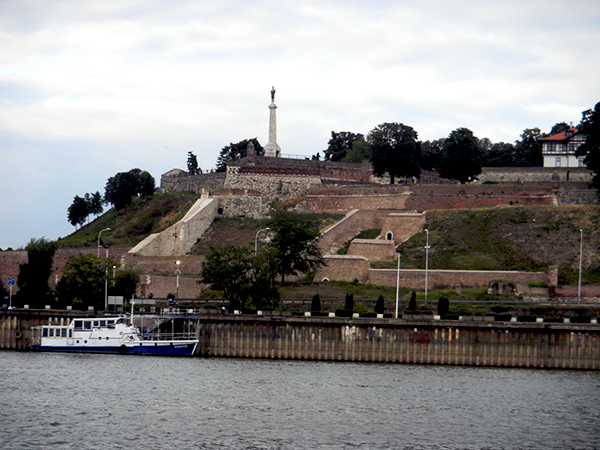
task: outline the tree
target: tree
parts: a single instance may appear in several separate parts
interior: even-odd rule
[[[105,305],[104,294],[107,267],[118,264],[110,259],[103,259],[90,254],[80,254],[76,256],[70,256],[62,271],[62,276],[57,285],[56,292],[60,302],[68,304],[80,303],[84,302],[88,306],[92,306],[96,309],[103,310]]]
[[[521,135],[521,141],[517,140],[515,144],[515,150],[516,156],[515,165],[518,167],[536,167],[543,166],[542,144],[538,141],[542,136],[540,129],[536,127],[531,129],[525,129]]]
[[[251,249],[229,245],[219,248],[211,247],[210,251],[202,265],[202,273],[200,282],[211,284],[211,289],[223,291],[224,297],[230,301],[230,309],[238,309],[244,302],[248,295],[252,277],[252,254]]]
[[[74,226],[81,225],[84,223],[90,212],[88,202],[83,198],[76,195],[74,198],[73,203],[69,206],[68,211],[68,221]]]
[[[384,314],[385,312],[385,301],[383,296],[381,295],[380,294],[377,300],[374,308],[374,312],[377,314]]]
[[[320,236],[319,223],[311,214],[300,214],[278,210],[272,210],[271,217],[267,225],[273,230],[274,234],[271,246],[276,250],[277,270],[281,277],[281,285],[284,285],[285,275],[296,275],[300,273],[309,273],[326,264],[317,241]]]
[[[201,173],[201,169],[199,169],[196,155],[189,151],[188,154],[187,165],[189,174],[194,175],[200,173]]]
[[[361,134],[360,138],[356,139],[352,144],[352,148],[346,152],[346,156],[342,160],[342,162],[357,163],[364,161],[370,161],[372,158],[372,152],[370,147]]]
[[[444,150],[438,168],[440,175],[444,178],[456,179],[463,183],[473,179],[477,175],[481,172],[482,156],[482,152],[477,139],[469,129],[465,128],[458,128],[450,133],[448,137],[445,141]]]
[[[17,300],[21,305],[26,303],[34,307],[44,305],[49,299],[49,293],[50,289],[48,283],[49,278],[52,271],[53,260],[57,247],[56,242],[47,240],[43,237],[38,239],[31,239],[26,248],[28,258],[28,262],[19,265],[19,273],[17,279],[17,285],[19,289],[17,296]]]
[[[321,299],[319,294],[318,293],[314,295],[311,302],[311,312],[320,312],[321,310]]]
[[[552,135],[560,133],[568,130],[572,127],[571,126],[565,122],[559,122],[561,123],[556,123],[552,128],[550,132],[550,135]]]
[[[249,142],[251,141],[254,145],[256,153],[260,154],[264,153],[264,149],[256,138],[246,139],[237,143],[231,143],[227,146],[223,147],[217,159],[216,166],[216,172],[224,172],[226,169],[228,160],[244,157],[246,156],[246,150]]]
[[[280,295],[276,285],[275,280],[277,273],[277,265],[276,250],[272,247],[266,246],[252,260],[252,271],[249,289],[249,298],[246,305],[258,309],[276,309],[279,305]]]
[[[364,139],[364,135],[350,132],[338,132],[332,131],[330,140],[328,142],[328,148],[324,151],[325,155],[325,160],[334,161],[342,161],[353,148],[354,142],[360,139]]]
[[[582,114],[582,119],[578,127],[579,131],[586,136],[586,141],[576,149],[576,155],[584,157],[584,162],[587,168],[594,172],[594,176],[592,182],[593,188],[600,189],[600,102],[595,105],[594,109],[585,110]]]
[[[144,198],[152,196],[155,190],[155,179],[146,171],[142,171],[136,168],[126,172],[117,173],[114,177],[109,178],[105,187],[105,200],[110,203],[118,210],[124,209],[132,203],[133,198],[139,195]]]
[[[114,279],[114,285],[111,291],[111,295],[123,296],[127,300],[132,299],[136,293],[140,283],[140,275],[136,269],[128,267],[117,272]]]
[[[438,311],[438,315],[443,316],[448,314],[449,312],[449,299],[443,296],[439,298],[438,303],[437,309]]]
[[[486,156],[485,166],[490,167],[514,167],[516,163],[516,153],[513,144],[501,142],[497,143],[493,143]]]
[[[354,298],[352,293],[346,293],[345,300],[345,304],[344,309],[351,311],[355,310],[354,309]]]
[[[437,169],[442,155],[445,141],[445,139],[443,138],[431,142],[427,141],[421,143],[421,168],[424,170],[432,170]]]
[[[390,177],[390,183],[393,184],[396,176],[420,176],[421,171],[420,166],[421,151],[417,133],[412,127],[399,123],[382,123],[369,132],[367,139],[372,151],[372,161],[374,174],[381,177],[387,172]]]
[[[103,213],[103,200],[102,196],[99,191],[97,191],[91,195],[88,204],[88,208],[90,213],[95,215],[96,217]]]

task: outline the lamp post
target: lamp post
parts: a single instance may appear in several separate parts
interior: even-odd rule
[[[107,293],[108,285],[108,256],[109,248],[110,247],[106,246],[106,251],[105,270],[105,312],[108,308],[108,302],[107,297],[108,297]]]
[[[176,298],[179,299],[178,290],[179,292],[179,275],[181,274],[180,267],[180,263],[182,263],[178,260],[179,261],[176,261],[177,268],[175,272],[176,276]]]
[[[401,255],[401,250],[397,248],[396,250],[398,257],[397,279],[396,294],[396,303],[395,314],[395,318],[398,318],[399,300],[399,285],[400,275]]]
[[[100,241],[102,232],[107,231],[111,231],[111,228],[105,228],[100,231],[98,235],[97,250],[97,256],[99,259],[100,249]]]
[[[268,228],[261,229],[257,231],[255,238],[255,256],[257,255],[258,241],[258,237],[260,232],[265,231],[271,230],[271,228],[270,227],[266,227]]]
[[[579,266],[579,270],[578,291],[578,303],[582,302],[581,301],[581,293],[582,275],[582,271],[583,249],[583,229],[580,229],[580,251]]]
[[[425,275],[425,304],[427,304],[428,300],[428,255],[430,246],[429,245],[429,231],[430,230],[426,229],[426,244],[425,248],[426,252],[426,256]]]

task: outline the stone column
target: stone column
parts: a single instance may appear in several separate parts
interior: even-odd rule
[[[272,101],[269,107],[270,111],[269,126],[269,139],[268,144],[264,148],[265,152],[265,156],[270,157],[281,157],[281,148],[277,143],[276,120],[276,111],[277,107],[274,102],[274,88],[271,92]]]

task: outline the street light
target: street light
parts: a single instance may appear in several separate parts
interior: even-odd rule
[[[111,228],[105,228],[100,231],[98,235],[97,252],[97,256],[99,259],[100,249],[100,241],[102,232],[107,231],[111,231]]]
[[[397,247],[396,250],[398,257],[397,279],[396,294],[396,303],[395,314],[395,318],[398,318],[399,300],[399,285],[400,275],[401,255],[401,250]]]
[[[425,248],[426,252],[426,256],[425,277],[425,304],[427,304],[428,298],[428,255],[430,246],[429,245],[429,231],[430,230],[426,229],[426,244]]]
[[[108,297],[107,293],[108,287],[108,257],[109,247],[105,245],[106,250],[105,265],[105,312],[108,308],[108,301],[107,297]]]
[[[582,275],[582,271],[583,249],[583,229],[580,229],[580,250],[579,271],[578,292],[578,303],[582,302],[581,301],[581,293]]]
[[[270,227],[266,227],[268,228],[261,229],[257,231],[255,238],[255,257],[257,253],[258,243],[258,237],[260,232],[265,231],[271,230],[271,228]]]
[[[179,275],[181,274],[180,267],[180,263],[182,263],[178,260],[179,261],[176,261],[177,268],[175,272],[176,276],[176,298],[179,299],[178,290],[179,292]]]

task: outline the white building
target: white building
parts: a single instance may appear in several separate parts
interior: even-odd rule
[[[586,140],[586,136],[579,133],[578,128],[571,128],[567,130],[539,140],[542,144],[543,164],[544,167],[579,167],[584,166],[583,157],[579,157],[575,156],[576,149]]]

